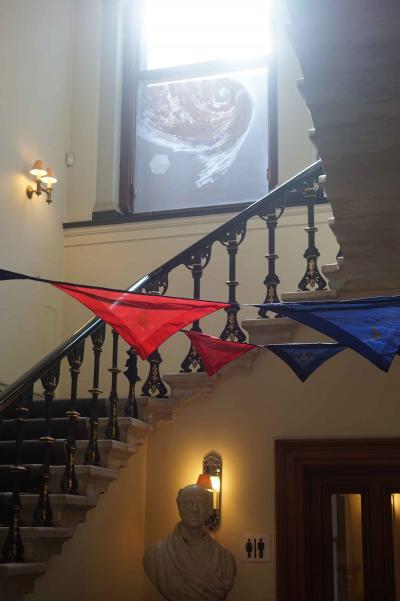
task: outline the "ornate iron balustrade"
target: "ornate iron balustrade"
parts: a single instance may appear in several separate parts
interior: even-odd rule
[[[76,408],[78,379],[84,356],[85,339],[91,338],[93,362],[93,384],[89,392],[92,396],[90,413],[88,442],[85,455],[85,464],[99,465],[101,460],[98,443],[98,401],[100,394],[100,357],[106,334],[105,323],[95,317],[17,380],[0,395],[0,418],[9,407],[15,406],[16,433],[14,464],[11,469],[13,481],[13,495],[8,537],[3,548],[3,559],[7,561],[23,561],[23,546],[19,530],[19,516],[21,508],[20,483],[22,474],[25,470],[22,459],[24,421],[28,418],[32,403],[34,383],[41,381],[44,391],[45,414],[43,434],[39,439],[43,449],[39,497],[33,516],[34,525],[52,525],[52,514],[49,492],[51,454],[55,440],[52,435],[52,404],[59,379],[61,360],[68,359],[71,382],[69,407],[65,414],[69,424],[65,445],[65,469],[59,488],[66,494],[77,494],[79,485],[75,472],[77,428],[80,416]],[[220,335],[223,339],[243,341],[246,337],[239,324],[237,315],[240,309],[236,296],[237,278],[236,259],[238,251],[246,236],[248,221],[254,217],[262,218],[266,224],[267,240],[267,273],[264,280],[266,291],[265,300],[279,301],[278,291],[279,279],[276,269],[276,227],[287,206],[307,205],[308,218],[308,245],[304,255],[306,261],[305,272],[299,284],[299,289],[325,289],[326,283],[319,272],[317,263],[319,255],[315,240],[317,230],[314,220],[314,205],[326,201],[317,180],[323,173],[322,163],[318,161],[247,208],[133,284],[128,291],[152,294],[166,294],[172,271],[183,264],[191,273],[193,282],[193,297],[199,300],[201,279],[212,257],[213,244],[217,242],[226,247],[228,258],[228,300],[232,305],[226,312],[226,323]],[[109,415],[105,435],[114,440],[119,440],[118,405],[118,392],[119,380],[118,355],[119,335],[112,330],[111,388],[109,399]],[[165,398],[168,392],[160,373],[161,356],[158,350],[148,357],[149,371],[142,388],[142,395]],[[138,418],[135,385],[139,381],[136,350],[130,347],[124,374],[128,381],[128,391],[124,412],[125,416]],[[204,370],[201,359],[191,345],[180,369],[185,372]],[[191,328],[195,331],[202,331],[197,320]],[[269,318],[261,310],[260,317]]]

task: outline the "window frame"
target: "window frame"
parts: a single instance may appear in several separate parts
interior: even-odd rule
[[[119,186],[119,207],[121,212],[137,221],[172,218],[233,212],[238,212],[249,206],[251,202],[231,203],[194,207],[183,209],[167,209],[162,211],[139,213],[135,212],[135,165],[136,143],[136,118],[137,92],[139,84],[144,81],[153,82],[177,80],[235,72],[261,67],[267,67],[268,128],[266,133],[268,149],[268,157],[267,174],[269,191],[276,187],[278,180],[278,122],[277,99],[277,72],[275,47],[273,43],[273,50],[267,58],[263,57],[244,61],[215,61],[155,69],[141,69],[142,40],[141,31],[143,0],[127,2],[125,7],[123,39],[123,60],[121,114],[120,179]],[[273,42],[275,38],[275,21],[273,11],[274,5],[271,1],[271,15],[270,32]]]

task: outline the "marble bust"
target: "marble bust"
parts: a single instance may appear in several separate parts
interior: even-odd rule
[[[233,586],[236,573],[236,565],[234,557],[230,551],[222,546],[211,537],[204,526],[212,508],[212,494],[207,490],[196,485],[189,485],[179,491],[177,498],[178,509],[181,520],[175,527],[172,533],[168,535],[166,539],[146,550],[143,563],[146,574],[157,589],[167,601],[216,601],[225,600]]]

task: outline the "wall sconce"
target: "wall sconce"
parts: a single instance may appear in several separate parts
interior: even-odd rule
[[[215,530],[219,527],[221,519],[221,491],[222,469],[222,460],[221,456],[214,452],[210,452],[203,460],[203,473],[198,476],[197,485],[207,489],[213,493],[213,509],[211,514],[205,526],[211,530]]]
[[[42,193],[46,193],[46,201],[49,205],[52,201],[52,185],[58,182],[55,176],[54,171],[51,167],[44,168],[43,160],[36,160],[31,169],[30,172],[32,175],[36,176],[36,189],[29,185],[27,186],[26,191],[27,197],[31,199],[35,193],[39,197]],[[42,184],[46,184],[43,186]]]

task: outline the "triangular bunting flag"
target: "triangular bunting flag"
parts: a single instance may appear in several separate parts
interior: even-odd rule
[[[135,348],[142,359],[147,358],[156,348],[177,331],[197,320],[211,313],[230,306],[226,303],[175,298],[169,297],[138,294],[127,292],[118,292],[67,284],[54,284],[55,287],[67,293],[87,307],[116,330],[126,342]]]
[[[63,282],[30,276],[6,270],[0,268],[0,280],[27,279],[51,284],[79,301],[118,332],[126,342],[135,348],[142,359],[146,358],[167,339],[176,332],[196,320],[221,309],[230,307],[229,303],[207,301],[143,294],[101,287],[94,287]]]
[[[33,277],[3,269],[0,269],[0,280],[6,281],[4,280],[23,279],[38,279]]]
[[[242,355],[258,347],[255,345],[222,340],[219,338],[191,331],[184,331],[192,343],[195,349],[201,357],[205,368],[208,375],[211,376],[218,372],[223,366],[236,359]]]
[[[392,361],[400,346],[400,296],[378,297],[367,298],[351,301],[339,301],[288,303],[281,303],[256,305],[279,315],[288,317],[315,329],[358,352],[383,370],[388,371]]]
[[[341,351],[345,350],[345,346],[334,343],[292,343],[288,344],[268,344],[263,347],[274,353],[288,365],[303,382],[320,366],[326,361]]]

